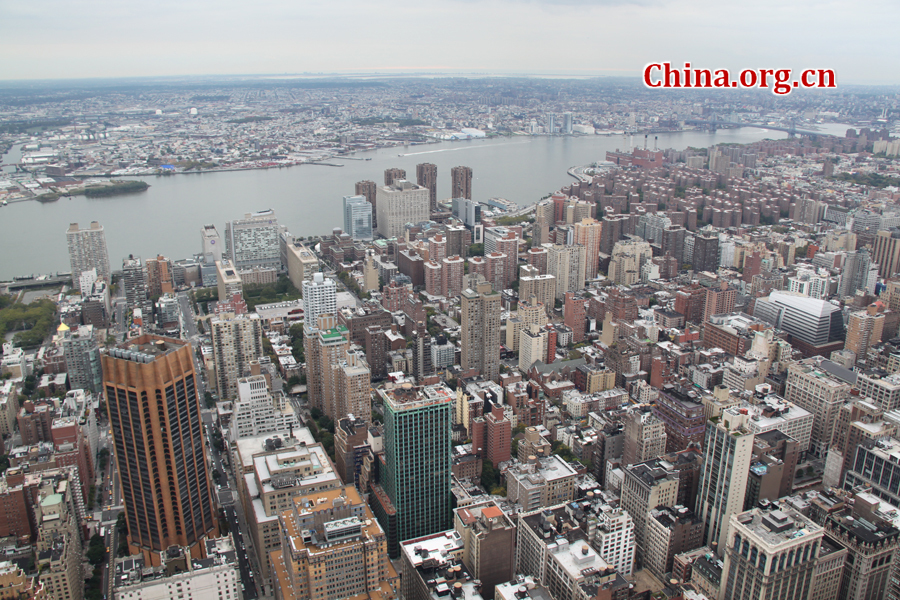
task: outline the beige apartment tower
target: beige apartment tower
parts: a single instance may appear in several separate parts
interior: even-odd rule
[[[110,265],[104,229],[98,222],[93,221],[87,229],[80,229],[78,223],[71,223],[66,233],[73,287],[80,288],[79,281],[82,273],[96,268],[98,278],[105,278],[108,282],[110,278]]]
[[[501,313],[500,294],[493,290],[490,283],[482,281],[474,285],[476,289],[466,288],[461,295],[461,326],[462,334],[461,357],[461,367],[463,371],[478,370],[486,378],[495,381],[499,379]]]
[[[598,274],[601,233],[603,224],[592,218],[584,218],[574,224],[574,242],[585,247],[586,251],[586,263],[585,276],[588,281],[596,278]]]
[[[250,363],[257,360],[264,355],[262,340],[262,324],[257,313],[242,314],[222,313],[209,321],[216,377],[216,387],[220,401],[237,397],[237,380],[242,377],[249,368]]]
[[[567,292],[574,292],[583,289],[585,285],[586,263],[586,247],[579,245],[570,246],[562,245],[546,245],[548,251],[547,262],[547,274],[554,276],[556,281],[555,298],[562,300]]]

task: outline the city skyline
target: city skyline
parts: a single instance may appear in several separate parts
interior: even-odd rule
[[[271,1],[248,20],[245,6],[234,2],[212,3],[196,0],[150,11],[129,5],[95,2],[87,5],[53,1],[33,5],[5,2],[0,6],[3,22],[0,51],[18,58],[0,71],[0,80],[250,74],[283,77],[287,74],[458,73],[592,76],[605,75],[638,76],[646,63],[659,61],[688,62],[706,68],[832,68],[841,84],[898,84],[885,44],[892,37],[891,26],[900,16],[896,3],[875,2],[862,6],[848,2],[832,2],[825,11],[819,3],[805,2],[786,4],[769,0],[755,5],[753,11],[704,0],[665,1],[661,0],[548,0],[529,2],[502,0],[476,5],[460,0],[449,0],[424,6],[401,2],[374,5],[350,1],[313,6]],[[606,24],[603,36],[573,36],[561,45],[551,31],[570,31],[574,21],[588,27],[591,22]],[[435,24],[440,23],[440,31],[453,32],[453,44],[433,43]],[[398,16],[407,33],[385,44],[385,34],[397,25]],[[38,51],[22,53],[37,35],[45,36]],[[852,45],[822,44],[822,39],[855,39]],[[490,23],[492,36],[485,36],[483,23]],[[336,37],[353,43],[333,44]],[[642,44],[631,43],[638,32]]]

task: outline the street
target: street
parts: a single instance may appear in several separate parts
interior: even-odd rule
[[[187,292],[178,292],[177,297],[182,316],[181,321],[183,331],[183,337],[189,341],[192,345],[194,365],[197,376],[197,390],[202,403],[204,401],[206,390],[205,371],[202,364],[197,357],[197,350],[200,346],[201,340],[200,334],[196,326],[194,314],[190,298]]]
[[[244,596],[245,600],[255,600],[259,595],[255,584],[256,577],[254,573],[255,557],[252,553],[252,540],[244,537],[239,513],[239,501],[236,497],[237,489],[233,484],[229,469],[225,468],[220,453],[214,446],[212,442],[213,427],[212,417],[207,411],[203,418],[207,434],[207,438],[210,442],[209,447],[211,475],[213,471],[219,473],[219,483],[216,487],[217,496],[229,526],[238,559]]]

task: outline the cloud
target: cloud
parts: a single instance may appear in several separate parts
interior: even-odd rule
[[[899,76],[888,50],[896,46],[893,28],[900,19],[900,2],[877,1],[864,3],[763,0],[750,4],[702,0],[441,0],[429,2],[402,0],[376,2],[357,0],[310,1],[264,0],[251,5],[237,0],[159,0],[151,4],[105,0],[35,0],[28,2],[0,0],[0,53],[16,58],[0,64],[0,79],[250,73],[347,72],[432,69],[440,65],[448,70],[528,73],[617,72],[637,74],[646,62],[686,61],[709,68],[835,68],[840,81],[897,83]]]

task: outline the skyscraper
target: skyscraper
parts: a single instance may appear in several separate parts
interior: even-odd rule
[[[367,202],[364,196],[360,195],[343,197],[344,221],[344,232],[350,235],[353,240],[361,240],[365,241],[373,239],[372,214],[372,205]]]
[[[436,211],[437,185],[437,165],[429,163],[417,164],[416,170],[417,176],[417,184],[429,190],[430,198],[430,207],[431,211]]]
[[[692,267],[694,271],[706,271],[716,273],[718,269],[718,249],[719,241],[717,236],[698,236],[694,236],[694,247],[692,261]]]
[[[79,282],[82,272],[96,268],[98,277],[102,277],[109,281],[110,275],[110,266],[104,230],[98,222],[93,221],[88,229],[80,229],[78,223],[72,223],[66,233],[73,285],[79,288]]]
[[[883,313],[878,313],[878,308],[876,304],[871,304],[866,310],[854,312],[850,314],[844,348],[855,353],[858,362],[865,363],[868,348],[881,342],[884,326],[885,317]]]
[[[451,168],[451,198],[459,198],[472,199],[472,168],[464,166],[459,166]]]
[[[588,280],[597,278],[598,271],[602,224],[594,219],[588,218],[574,224],[574,242],[585,247],[586,251],[585,277]]]
[[[304,320],[306,328],[316,328],[318,324],[318,315],[323,314],[329,314],[336,315],[337,311],[336,296],[336,285],[333,279],[326,278],[322,272],[314,272],[311,280],[304,280],[302,286],[304,305]]]
[[[461,353],[461,367],[463,371],[478,370],[485,378],[496,381],[499,377],[500,347],[500,317],[501,309],[499,292],[493,291],[491,284],[483,280],[475,285],[475,289],[467,288],[461,293],[461,328],[462,332]]]
[[[316,328],[305,328],[304,341],[304,350],[307,363],[307,375],[308,395],[310,406],[317,408],[336,421],[350,414],[357,415],[368,415],[371,411],[370,384],[372,374],[362,353],[349,352],[350,337],[348,329],[343,325],[337,323],[337,319],[331,314],[324,313],[319,315]]]
[[[743,510],[744,498],[752,454],[754,436],[748,429],[749,415],[734,407],[724,410],[718,422],[708,421],[706,427],[706,437],[703,446],[704,458],[701,469],[696,512],[705,521],[705,539],[708,545],[715,544],[720,555],[724,550],[731,516]]]
[[[147,284],[147,272],[140,257],[130,256],[123,260],[121,285],[123,286],[125,293],[127,305],[132,309],[139,308],[143,310],[151,306],[148,293]],[[145,318],[150,315],[144,315]]]
[[[877,267],[872,261],[867,249],[863,247],[856,251],[847,253],[843,269],[840,276],[837,293],[839,297],[854,296],[859,290],[865,290],[869,287],[870,271],[874,271]]]
[[[562,300],[566,292],[574,292],[583,289],[585,285],[586,262],[586,246],[578,245],[571,246],[565,245],[553,245],[548,247],[547,266],[547,273],[555,277],[556,281],[556,298]]]
[[[879,266],[879,275],[882,277],[893,277],[896,273],[900,272],[900,228],[893,228],[890,230],[879,230],[874,238],[873,259]]]
[[[386,515],[380,510],[375,511],[388,533],[388,552],[391,557],[399,556],[399,542],[447,530],[451,525],[451,442],[452,410],[455,394],[444,384],[420,387],[405,384],[391,390],[379,390],[384,406],[384,441],[385,461],[383,466],[382,487],[396,512],[394,528],[385,523]]]
[[[253,213],[246,213],[244,218],[226,222],[225,237],[225,248],[227,256],[238,270],[254,267],[267,267],[281,269],[281,260],[279,238],[283,228],[278,225],[274,211],[270,209]]]
[[[264,355],[262,343],[262,324],[257,313],[242,314],[224,313],[213,318],[209,322],[216,376],[217,392],[221,400],[237,398],[237,380],[243,377],[251,362]]]
[[[152,298],[161,296],[166,293],[170,294],[174,292],[174,277],[172,261],[161,255],[156,256],[158,257],[146,260],[148,296]]]
[[[102,388],[101,365],[99,348],[92,325],[82,325],[73,330],[63,324],[58,331],[63,335],[61,343],[65,360],[69,386],[72,389],[85,389],[98,394]]]
[[[204,551],[203,540],[218,535],[208,473],[192,349],[187,342],[157,336],[143,335],[113,349],[102,357],[105,393],[124,501],[130,554],[142,553],[146,565],[161,565],[160,555],[173,545],[187,548],[193,558],[201,558]]]

